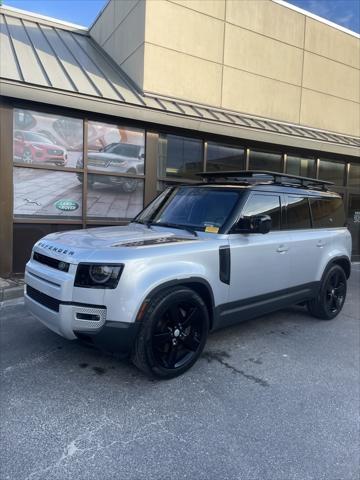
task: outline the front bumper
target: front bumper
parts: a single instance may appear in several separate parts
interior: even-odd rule
[[[30,312],[42,323],[47,327],[56,333],[70,340],[78,339],[83,340],[96,346],[115,353],[129,353],[131,350],[140,327],[140,322],[130,323],[110,321],[106,321],[106,307],[89,306],[78,304],[59,304],[57,312],[43,305],[29,296],[25,291],[24,297],[26,305]],[[97,320],[83,318],[89,315],[92,317],[97,316]]]
[[[98,333],[102,328],[106,321],[106,307],[89,306],[79,304],[63,303],[59,303],[57,311],[44,305],[37,299],[32,298],[25,290],[24,298],[26,306],[33,315],[47,327],[56,333],[68,339],[77,339],[76,332],[88,332],[94,334]]]

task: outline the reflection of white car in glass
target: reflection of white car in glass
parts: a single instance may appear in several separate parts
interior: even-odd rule
[[[14,156],[16,160],[20,160],[24,163],[52,163],[61,166],[65,166],[67,158],[67,151],[62,147],[53,143],[53,142],[44,136],[36,132],[16,130],[14,133]]]
[[[88,152],[88,166],[89,170],[100,170],[109,175],[88,174],[88,186],[92,186],[96,182],[104,184],[113,184],[121,186],[123,191],[129,193],[134,192],[138,185],[138,179],[121,177],[110,174],[115,173],[131,175],[142,175],[144,172],[144,147],[139,145],[120,143],[112,143],[97,152]],[[81,168],[82,164],[82,158],[79,158],[77,166]],[[82,175],[78,175],[79,182],[83,181]]]

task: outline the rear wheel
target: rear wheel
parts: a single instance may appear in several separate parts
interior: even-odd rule
[[[175,377],[187,371],[196,361],[202,352],[206,342],[209,326],[209,317],[207,308],[201,297],[191,289],[184,287],[175,287],[159,293],[152,299],[142,321],[142,326],[135,343],[132,358],[133,362],[140,370],[153,377],[166,379]]]
[[[308,309],[311,314],[318,318],[325,320],[330,320],[336,317],[342,309],[345,301],[347,289],[347,279],[344,270],[338,265],[333,265],[324,273],[320,288],[319,295],[308,302]]]

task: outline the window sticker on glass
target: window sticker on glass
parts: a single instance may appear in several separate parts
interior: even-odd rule
[[[218,233],[219,229],[218,227],[212,226],[206,226],[205,228],[205,232],[210,233]]]

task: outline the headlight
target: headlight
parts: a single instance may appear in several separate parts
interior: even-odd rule
[[[87,264],[80,264],[78,266],[74,285],[78,287],[87,288],[99,288],[114,289],[117,285],[124,266],[122,265]]]

